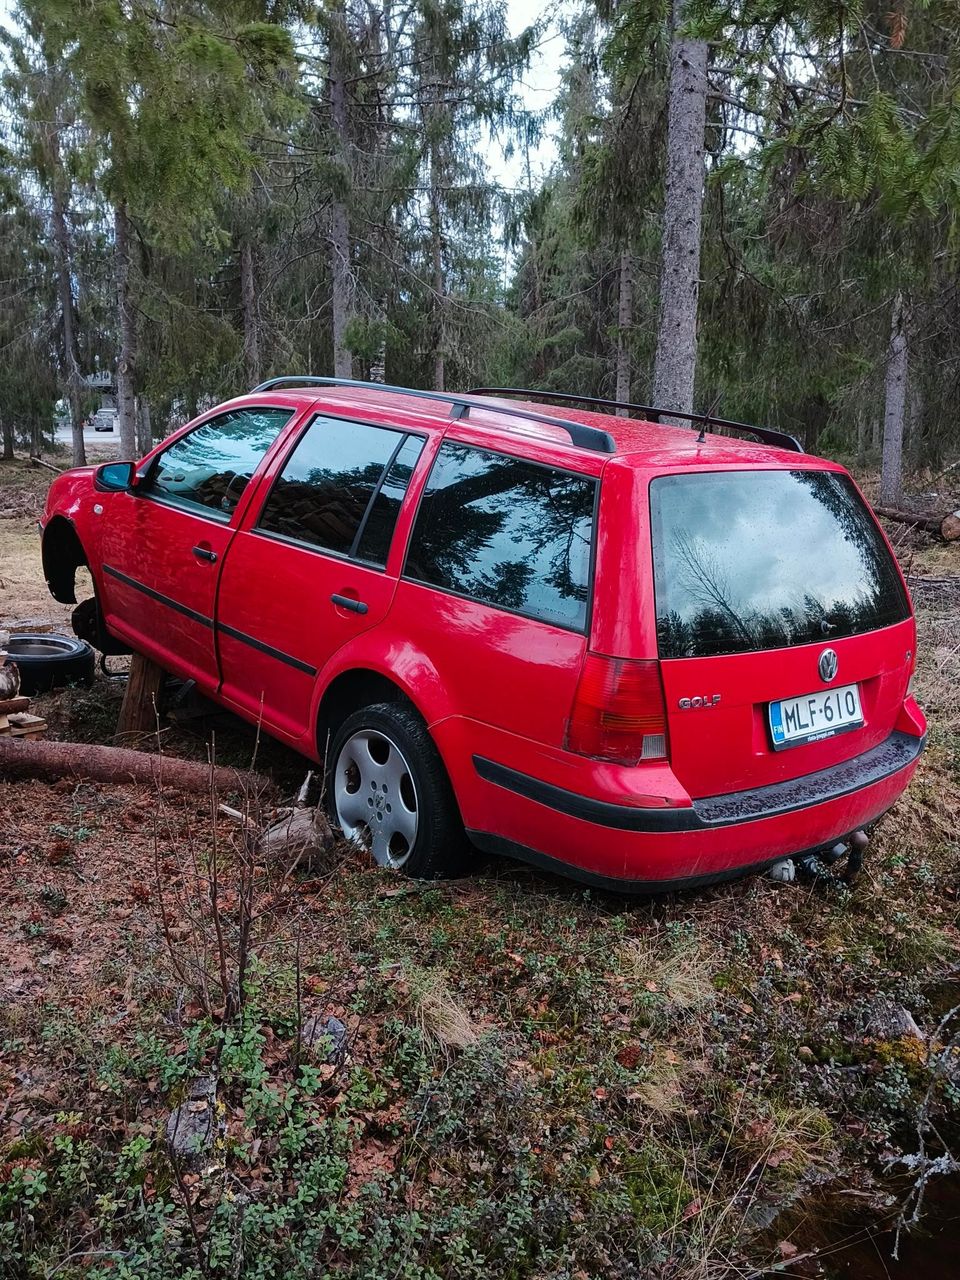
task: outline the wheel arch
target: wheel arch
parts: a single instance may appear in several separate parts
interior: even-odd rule
[[[41,552],[43,571],[52,597],[63,604],[76,604],[76,569],[89,566],[88,558],[72,520],[62,515],[54,515],[44,528],[41,545]]]
[[[362,706],[380,702],[403,701],[413,707],[428,727],[447,714],[447,700],[439,675],[425,655],[405,653],[403,662],[385,664],[376,660],[372,654],[353,654],[353,662],[341,661],[336,668],[322,673],[318,702],[314,719],[318,757],[324,759],[328,739],[347,715]]]

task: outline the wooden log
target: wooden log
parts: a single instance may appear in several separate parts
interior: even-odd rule
[[[162,709],[161,696],[165,673],[161,667],[140,654],[133,654],[130,671],[116,727],[116,736],[122,736],[156,732],[159,714]]]
[[[192,792],[206,793],[213,784],[220,793],[245,791],[262,792],[268,785],[266,780],[251,772],[219,767],[211,770],[208,764],[107,746],[6,737],[0,740],[0,777],[7,779],[32,778],[49,781],[68,779],[119,784],[132,782]]]
[[[940,515],[902,510],[883,506],[877,506],[873,508],[877,515],[895,522],[910,525],[934,533],[940,533],[943,519]]]
[[[64,469],[56,466],[35,455],[30,455],[30,463],[34,466],[45,468],[58,474],[63,474]]]
[[[941,536],[947,541],[955,541],[960,540],[960,509],[945,516],[941,524],[940,529]]]

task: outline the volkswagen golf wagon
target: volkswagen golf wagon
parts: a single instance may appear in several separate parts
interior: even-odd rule
[[[651,891],[716,880],[839,847],[878,819],[906,788],[924,744],[925,718],[910,692],[917,637],[906,585],[882,531],[851,478],[839,465],[803,453],[792,438],[768,429],[689,418],[694,426],[661,424],[657,409],[506,390],[453,395],[326,379],[282,378],[204,413],[138,461],[75,469],[53,481],[41,527],[44,571],[55,599],[73,602],[77,567],[91,570],[96,641],[105,651],[135,650],[313,760],[326,762],[326,801],[336,824],[381,863],[423,878],[463,872],[473,847],[532,861],[602,885]]]

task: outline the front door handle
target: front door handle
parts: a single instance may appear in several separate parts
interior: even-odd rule
[[[368,613],[368,607],[366,603],[356,599],[335,593],[331,597],[331,602],[340,607],[362,615]]]
[[[194,546],[192,549],[195,556],[200,559],[213,563],[217,561],[217,554],[208,547],[200,546]]]

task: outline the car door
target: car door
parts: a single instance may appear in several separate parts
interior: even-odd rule
[[[216,690],[219,680],[213,625],[217,585],[223,559],[242,512],[242,496],[256,469],[294,411],[287,406],[242,407],[212,416],[153,456],[136,488],[105,501],[101,598],[108,627],[136,650],[209,690]]]
[[[265,499],[247,512],[224,564],[217,607],[217,635],[223,680],[221,697],[292,743],[310,739],[317,673],[331,655],[352,638],[380,622],[390,608],[397,580],[385,572],[388,554],[399,510],[412,472],[423,447],[424,437],[402,430],[321,414],[312,419],[286,457],[277,459],[263,485]]]

